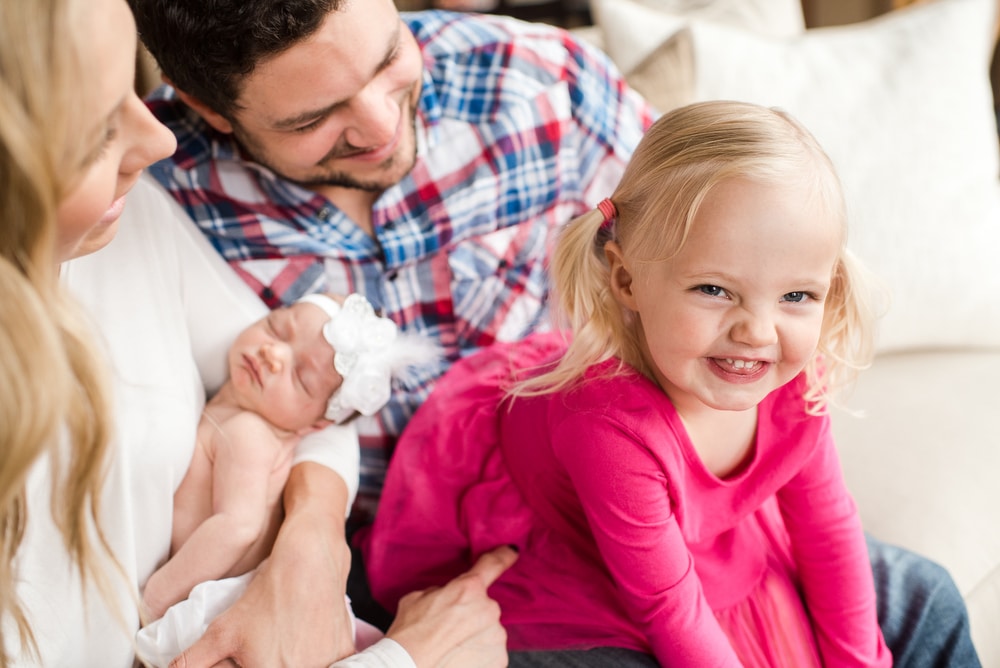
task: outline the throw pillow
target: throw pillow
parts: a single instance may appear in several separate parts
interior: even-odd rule
[[[629,0],[625,2],[618,0],[591,0],[590,4],[595,24],[599,26],[608,54],[626,76],[676,32],[678,16],[694,17],[736,26],[762,34],[777,37],[791,37],[804,31],[805,24],[800,0]]]
[[[645,97],[655,109],[664,112],[695,101],[695,74],[693,47],[691,35],[688,30],[680,30],[668,38],[648,56],[624,75],[629,85]]]
[[[994,0],[934,0],[853,25],[810,30],[797,37],[781,39],[691,17],[674,17],[675,25],[691,34],[697,99],[736,99],[785,108],[809,127],[833,159],[843,182],[851,221],[849,245],[888,286],[891,302],[881,325],[879,351],[935,347],[1000,345],[1000,190],[997,130],[987,65],[993,49]],[[619,4],[630,2],[631,30],[637,31],[664,16],[630,0],[615,0]],[[601,17],[606,22],[626,17],[624,12]],[[618,24],[612,29],[620,34],[628,29]]]

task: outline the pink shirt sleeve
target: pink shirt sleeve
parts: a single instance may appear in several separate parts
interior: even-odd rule
[[[795,477],[776,494],[791,541],[793,554],[801,576],[805,597],[824,664],[829,668],[853,666],[892,666],[892,658],[878,625],[873,577],[862,528],[855,504],[845,485],[830,429],[830,422],[827,416],[815,450]]]
[[[657,460],[637,435],[605,416],[598,418],[584,413],[569,416],[554,429],[553,449],[570,477],[603,559],[617,585],[624,604],[635,622],[643,629],[657,659],[663,665],[729,667],[741,665],[706,601],[689,552],[671,508],[667,476]]]

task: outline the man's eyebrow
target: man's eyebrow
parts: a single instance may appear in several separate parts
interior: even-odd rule
[[[272,127],[276,130],[290,130],[328,116],[341,107],[346,105],[350,99],[338,101],[320,109],[306,111],[293,116],[277,120],[272,123]],[[401,22],[397,27],[380,62],[376,67],[369,81],[390,66],[395,59],[400,47]]]

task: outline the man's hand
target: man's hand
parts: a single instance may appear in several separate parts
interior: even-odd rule
[[[285,493],[286,515],[270,557],[261,564],[243,596],[233,606],[211,623],[204,636],[170,664],[172,668],[201,668],[238,665],[244,668],[274,668],[278,666],[325,667],[354,651],[351,621],[345,600],[346,582],[350,566],[350,551],[344,537],[344,520],[347,497],[346,487],[338,475],[320,464],[302,463],[293,468]]]
[[[411,593],[401,599],[395,621],[386,634],[405,648],[419,668],[502,668],[507,666],[506,634],[500,623],[500,609],[497,603],[488,597],[487,589],[517,559],[517,554],[509,547],[501,547],[483,555],[468,572],[456,578],[443,587]]]

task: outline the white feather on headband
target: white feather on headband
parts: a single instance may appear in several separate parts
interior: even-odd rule
[[[358,294],[349,294],[342,304],[323,294],[309,294],[297,300],[319,306],[331,319],[324,325],[323,334],[335,351],[334,366],[343,378],[343,383],[329,401],[324,418],[341,423],[356,412],[366,416],[375,415],[390,399],[392,378],[402,376],[409,368],[438,361],[441,356],[441,349],[425,337],[400,332],[394,322],[387,318],[378,316],[366,298]]]

